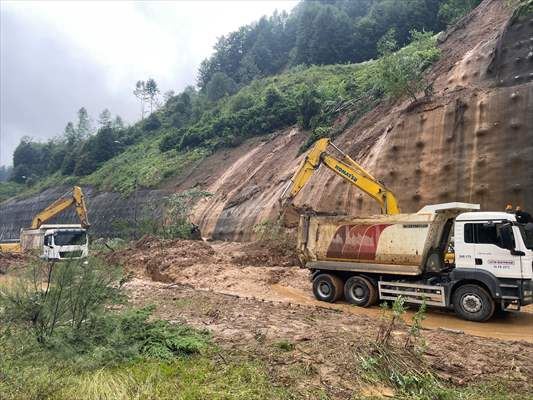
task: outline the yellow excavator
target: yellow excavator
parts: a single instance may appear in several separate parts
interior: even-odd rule
[[[383,214],[399,214],[400,210],[397,199],[393,192],[345,153],[332,143],[329,138],[323,138],[316,141],[312,149],[308,154],[298,170],[283,192],[280,198],[282,209],[292,201],[309,180],[314,173],[322,164],[343,178],[350,183],[366,193],[379,203]],[[328,152],[329,146],[342,155],[342,161]]]
[[[38,229],[43,224],[72,206],[74,206],[82,227],[85,229],[89,228],[90,224],[88,219],[88,215],[83,192],[80,187],[74,186],[71,197],[61,198],[57,200],[35,216],[32,221],[30,229]]]
[[[31,225],[28,229],[23,229],[21,233],[21,240],[13,243],[0,243],[0,252],[11,253],[18,253],[23,251],[22,240],[22,236],[25,231],[31,231],[38,230],[45,223],[61,213],[73,205],[80,221],[81,228],[86,229],[90,226],[84,195],[81,188],[77,186],[74,186],[71,197],[61,197],[36,215],[33,219]]]
[[[313,147],[304,160],[296,173],[283,192],[280,198],[281,212],[290,204],[292,200],[301,190],[306,184],[314,173],[322,164],[340,176],[353,185],[366,193],[379,203],[382,213],[386,215],[393,215],[401,213],[397,199],[393,192],[344,152],[331,142],[330,138],[323,138],[316,141]],[[454,262],[454,255],[452,251],[446,251],[444,259],[446,263],[451,264]],[[329,146],[342,155],[343,159],[339,159],[328,152]]]

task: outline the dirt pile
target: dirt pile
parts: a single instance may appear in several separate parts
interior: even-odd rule
[[[233,263],[238,265],[263,266],[271,266],[288,267],[296,265],[299,265],[299,261],[295,254],[294,247],[283,244],[257,241],[243,244],[239,252],[234,252],[231,259]]]
[[[237,293],[253,296],[262,296],[274,299],[278,296],[271,288],[271,284],[282,283],[294,288],[307,289],[308,279],[308,272],[296,266],[297,259],[286,250],[281,251],[275,247],[260,243],[210,242],[179,240],[162,240],[147,236],[125,249],[112,252],[105,255],[107,262],[122,265],[125,271],[141,278],[149,278],[154,281],[184,284],[200,289]]]
[[[201,241],[179,240],[165,240],[154,237],[147,236],[133,243],[133,245],[125,249],[106,254],[105,258],[110,263],[122,265],[127,273],[132,273],[136,276],[147,276],[156,281],[167,282],[174,282],[173,277],[180,274],[181,270],[199,263],[205,264],[209,264],[212,260],[215,253],[211,246]]]
[[[19,266],[25,263],[31,259],[26,254],[14,253],[0,253],[0,274],[5,274],[10,269],[14,267]]]

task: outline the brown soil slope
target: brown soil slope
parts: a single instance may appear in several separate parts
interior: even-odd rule
[[[533,16],[511,18],[512,12],[503,1],[485,0],[477,9],[440,37],[441,59],[429,73],[435,93],[414,105],[407,100],[389,104],[382,104],[344,132],[336,141],[338,145],[385,182],[398,196],[403,212],[414,212],[426,204],[454,201],[478,202],[486,209],[501,209],[507,202],[531,208],[533,203]],[[171,189],[180,190],[195,186],[202,187],[215,194],[197,205],[194,216],[205,237],[246,240],[253,236],[252,228],[254,224],[277,214],[277,198],[302,159],[297,153],[306,136],[295,128],[265,138],[251,140],[237,148],[216,153],[204,161],[190,174],[176,183]],[[342,211],[356,214],[378,212],[377,206],[367,197],[328,171],[320,170],[296,199],[296,204],[309,206],[318,211]]]

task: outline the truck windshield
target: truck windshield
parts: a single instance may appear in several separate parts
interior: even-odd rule
[[[86,233],[85,231],[63,231],[57,232],[54,236],[54,241],[55,245],[61,246],[76,245],[82,245],[86,244],[87,240]]]
[[[526,224],[519,224],[519,227],[525,244],[528,249],[533,250],[533,223],[528,223]]]

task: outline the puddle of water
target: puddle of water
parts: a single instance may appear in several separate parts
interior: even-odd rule
[[[423,327],[431,329],[443,328],[463,331],[468,334],[484,337],[508,340],[523,340],[533,343],[533,308],[530,306],[525,308],[525,312],[508,312],[502,317],[496,317],[484,323],[479,323],[463,320],[454,315],[453,313],[435,309],[430,309],[427,314],[427,318],[423,321]],[[358,307],[345,303],[332,303],[320,302],[313,297],[312,293],[293,288],[275,284],[271,289],[279,296],[277,300],[284,300],[304,305],[308,305],[324,307],[334,309],[353,314],[366,315],[377,317],[381,316],[381,311],[378,306],[367,308]],[[406,322],[409,322],[414,312],[408,310],[405,315]]]

